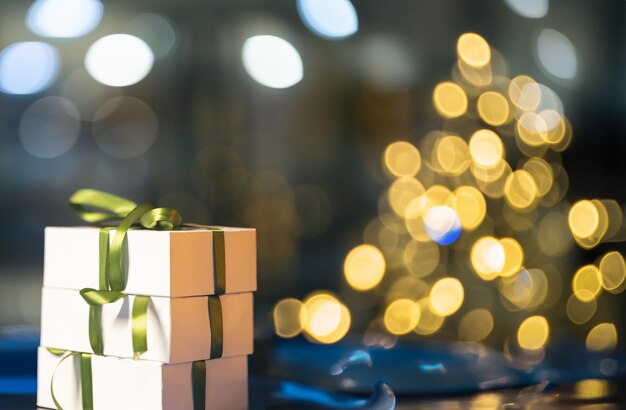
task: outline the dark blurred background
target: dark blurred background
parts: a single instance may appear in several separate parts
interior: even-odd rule
[[[343,274],[344,257],[352,248],[364,242],[364,228],[379,215],[379,200],[391,183],[380,162],[386,146],[397,140],[406,140],[419,147],[425,133],[448,127],[433,106],[432,95],[436,83],[449,80],[457,60],[456,39],[464,32],[477,32],[508,61],[508,77],[525,74],[550,87],[561,99],[573,132],[573,140],[561,157],[569,176],[569,189],[561,205],[562,210],[581,198],[609,198],[624,203],[626,139],[623,119],[626,112],[626,2],[620,0],[502,1],[353,1],[359,26],[340,39],[320,35],[296,2],[190,1],[106,1],[92,23],[93,29],[72,39],[45,33],[56,28],[35,15],[30,2],[0,1],[0,110],[0,211],[3,233],[0,237],[0,325],[38,324],[43,260],[43,227],[81,224],[65,203],[77,188],[89,187],[178,208],[188,222],[257,227],[259,256],[259,291],[256,297],[257,337],[272,335],[272,306],[284,297],[304,298],[311,292],[322,288],[336,293],[352,311],[351,332],[362,333],[385,309],[385,293],[395,276],[387,274],[379,288],[365,295],[347,287]],[[94,79],[97,68],[86,67],[85,54],[98,39],[116,33],[132,34],[149,44],[155,62],[136,61],[150,72],[127,86],[108,86]],[[568,321],[565,312],[571,277],[580,265],[594,262],[608,250],[623,250],[623,244],[604,243],[586,252],[574,245],[560,258],[561,302],[544,309],[558,335],[584,338],[592,324],[609,321],[623,326],[620,296],[598,300],[598,319],[580,330]],[[245,40],[258,35],[278,36],[293,45],[302,62],[302,80],[286,56],[279,79],[295,78],[286,88],[273,88],[253,77],[241,58]],[[575,51],[575,74],[561,79],[538,59],[538,38],[548,28],[564,34]],[[26,50],[9,61],[7,49],[20,42],[39,42],[35,51]],[[488,307],[505,322],[506,313],[495,299]],[[455,338],[457,321],[440,332],[442,338]],[[39,73],[32,81],[16,74],[31,69]],[[492,341],[499,347],[506,336],[501,334]],[[466,301],[472,298],[472,289],[465,287]],[[341,14],[331,8],[325,11],[330,16]],[[130,60],[140,57],[130,48]]]

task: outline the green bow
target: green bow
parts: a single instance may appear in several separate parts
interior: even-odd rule
[[[95,354],[103,355],[102,318],[102,307],[106,304],[113,303],[126,296],[124,293],[116,291],[98,290],[87,288],[80,290],[80,294],[89,305],[89,338],[91,347]],[[131,323],[134,358],[137,358],[147,350],[147,311],[150,298],[147,296],[135,296],[133,302]]]
[[[101,233],[100,248],[105,247],[106,258],[101,258],[100,265],[100,280],[101,290],[107,290],[106,286],[102,289],[102,285],[108,284],[108,290],[122,291],[125,287],[122,272],[122,265],[123,245],[128,230],[138,222],[143,228],[157,230],[171,230],[180,228],[182,224],[182,216],[173,208],[156,208],[148,203],[137,204],[130,200],[104,192],[90,189],[81,189],[74,193],[69,200],[70,205],[82,219],[88,222],[104,222],[119,219],[123,219],[116,228],[116,232],[109,248],[108,239],[108,232],[111,228],[102,228]],[[103,243],[104,232],[106,232],[106,243]]]

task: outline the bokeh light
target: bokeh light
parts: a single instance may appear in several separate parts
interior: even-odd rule
[[[479,190],[471,186],[459,186],[454,192],[457,213],[460,219],[461,223],[463,229],[469,231],[476,229],[485,220],[487,208],[485,198]]]
[[[508,102],[504,95],[494,91],[487,91],[480,95],[477,102],[477,107],[480,118],[489,125],[496,126],[500,126],[506,123],[510,118],[510,111]]]
[[[136,157],[143,154],[152,147],[157,137],[159,127],[157,117],[153,110],[145,102],[133,97],[117,97],[104,103],[94,114],[92,126],[92,133],[98,147],[106,153],[114,157],[126,159]]]
[[[468,99],[464,90],[457,84],[450,82],[442,82],[436,86],[433,92],[433,101],[435,108],[440,115],[447,118],[456,118],[466,113],[468,106]]]
[[[465,33],[460,36],[457,42],[457,52],[459,59],[470,66],[479,68],[489,64],[491,57],[491,50],[489,45],[483,37],[475,33]]]
[[[345,38],[350,36],[358,31],[358,17],[355,9],[352,3],[348,0],[297,0],[297,7],[300,17],[307,27],[313,32],[324,38],[336,40]]]
[[[584,400],[596,400],[601,399],[607,396],[609,392],[609,383],[607,380],[595,379],[587,379],[577,382],[574,386],[574,393],[575,397]]]
[[[442,316],[449,316],[455,313],[462,305],[464,298],[464,289],[462,284],[457,278],[447,277],[441,279],[434,284],[430,291],[429,300],[430,306],[433,312]]]
[[[598,268],[594,265],[586,265],[577,270],[572,279],[572,289],[575,296],[582,301],[587,302],[597,297],[602,288],[602,276]]]
[[[445,321],[445,317],[442,315],[434,311],[431,305],[429,297],[424,297],[417,302],[421,313],[419,321],[414,330],[415,333],[419,335],[426,336],[436,333],[443,325]]]
[[[505,266],[506,258],[505,250],[501,242],[497,238],[486,236],[488,237],[483,237],[476,241],[471,250],[470,257],[471,266],[481,279],[486,280],[491,280],[495,279]]]
[[[92,31],[99,23],[102,17],[103,11],[103,4],[98,0],[37,0],[31,5],[26,18],[26,25],[32,32],[43,37],[66,38],[73,38],[83,36]]]
[[[626,278],[626,265],[623,257],[618,251],[612,251],[605,254],[600,261],[599,268],[601,275],[602,288],[612,293],[617,293],[623,290],[622,287]]]
[[[80,130],[80,125],[78,109],[71,101],[60,97],[45,97],[36,101],[27,108],[20,121],[19,131],[20,141],[25,150],[30,154],[39,158],[55,158],[67,152],[76,143]]]
[[[154,54],[148,45],[140,38],[127,34],[113,34],[101,38],[92,44],[86,54],[84,63],[87,71],[97,81],[108,86],[121,87],[128,86],[137,83],[146,77],[151,70],[154,62]]]
[[[307,335],[317,342],[328,344],[334,343],[342,339],[349,330],[351,323],[351,316],[349,310],[335,297],[327,293],[319,292],[307,297],[304,302],[304,307],[301,311],[300,320]]]
[[[41,92],[50,86],[56,78],[60,69],[60,56],[58,50],[54,47],[46,43],[40,42],[19,42],[8,46],[0,52],[0,91],[9,94],[31,94]]]
[[[361,291],[370,290],[380,283],[385,273],[386,265],[384,257],[381,251],[373,245],[364,244],[356,247],[349,252],[346,257],[344,263],[344,275],[349,285],[355,289]]]
[[[384,323],[387,330],[394,335],[403,335],[412,331],[417,325],[420,319],[421,311],[419,305],[414,301],[410,299],[398,299],[389,304],[386,309],[384,315]]]
[[[517,210],[524,211],[531,209],[537,204],[538,192],[538,188],[534,179],[530,173],[524,170],[516,170],[507,177],[504,189],[505,199],[508,205]]]
[[[463,340],[473,342],[479,342],[489,336],[493,329],[494,325],[494,320],[491,313],[488,309],[481,308],[472,310],[465,314],[459,323],[458,332],[460,339]]]
[[[454,243],[459,237],[462,231],[462,227],[460,219],[455,210],[450,207],[443,205],[439,205],[431,208],[426,211],[423,220],[426,232],[431,239],[438,244],[443,245],[448,245]]]
[[[548,12],[549,8],[549,0],[504,0],[504,1],[510,9],[519,15],[527,18],[538,19],[546,16]]]
[[[473,161],[481,167],[492,168],[499,164],[504,155],[504,146],[497,134],[490,130],[482,129],[473,134],[469,142],[469,150]]]
[[[415,176],[421,168],[421,157],[420,153],[416,147],[410,143],[405,141],[398,141],[389,145],[384,151],[383,160],[387,170],[393,175],[397,177],[402,177]]]
[[[301,81],[303,77],[303,64],[299,53],[290,43],[280,37],[269,35],[258,35],[245,40],[242,50],[242,58],[244,67],[247,73],[258,83],[271,88],[281,89],[291,87]]]
[[[291,338],[300,334],[303,329],[303,325],[301,321],[302,311],[305,308],[302,302],[294,298],[281,299],[274,307],[273,312],[273,319],[275,331],[278,336],[285,338]]]
[[[125,28],[125,33],[138,37],[147,43],[154,54],[155,58],[162,58],[170,54],[177,45],[177,32],[172,22],[164,16],[153,13],[143,13],[129,20]]]
[[[555,30],[546,28],[541,31],[537,40],[537,53],[538,59],[542,67],[550,74],[558,79],[567,80],[572,80],[576,78],[578,71],[578,59],[576,49],[570,40],[563,34]]]
[[[537,315],[526,318],[520,325],[517,334],[517,340],[520,347],[527,350],[536,350],[545,346],[548,340],[550,331],[548,322],[545,317]]]
[[[589,332],[586,339],[586,348],[590,351],[609,351],[614,350],[617,344],[618,335],[617,334],[617,329],[613,323],[600,323],[592,328]]]
[[[583,324],[587,322],[593,317],[596,312],[597,308],[597,304],[596,299],[592,299],[588,301],[583,301],[579,299],[576,295],[572,294],[569,298],[567,302],[566,308],[566,312],[569,319],[575,324],[579,325]]]

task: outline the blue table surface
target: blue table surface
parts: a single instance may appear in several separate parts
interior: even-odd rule
[[[546,357],[541,363],[525,370],[516,369],[499,353],[474,344],[401,344],[391,349],[364,347],[354,340],[347,340],[335,345],[314,345],[303,339],[283,340],[258,341],[254,354],[250,360],[250,403],[252,409],[276,408],[331,409],[363,409],[382,410],[396,408],[441,408],[443,404],[472,408],[484,408],[470,405],[486,398],[501,404],[521,405],[525,408],[573,408],[589,404],[589,400],[577,396],[571,385],[579,380],[590,378],[608,379],[609,388],[602,397],[594,397],[592,403],[618,403],[620,408],[626,408],[622,395],[626,372],[626,358],[622,352],[607,354],[589,354],[580,345],[564,345],[546,352]],[[35,334],[0,338],[0,409],[31,409],[35,407],[36,379],[36,351],[39,341]],[[608,359],[612,365],[611,375],[602,371]]]

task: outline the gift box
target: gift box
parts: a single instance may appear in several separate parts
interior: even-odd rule
[[[212,358],[213,345],[221,342],[221,357],[227,357],[249,355],[253,350],[253,297],[251,293],[217,295],[180,298],[150,296],[147,307],[146,328],[147,350],[140,355],[141,359],[170,363],[179,363]],[[90,341],[90,307],[77,290],[42,288],[41,345],[64,350],[94,353]],[[136,295],[126,295],[115,302],[101,306],[101,324],[104,355],[131,358],[134,354],[132,338],[132,308]],[[218,298],[221,309],[209,308],[209,298]]]
[[[131,294],[171,297],[182,297],[228,293],[252,292],[256,290],[256,229],[219,227],[223,234],[223,247],[214,248],[215,231],[199,228],[185,228],[168,231],[133,229],[127,232],[124,248],[123,273],[125,280],[125,292]],[[99,244],[100,229],[95,227],[47,227],[45,231],[44,287],[66,289],[99,288],[99,265],[100,261]],[[216,292],[216,276],[214,270],[218,259],[223,257],[224,269],[224,292]],[[115,229],[109,231],[109,241],[113,240]]]
[[[197,389],[199,381],[204,385],[204,389],[198,389],[200,394],[204,393],[205,409],[234,410],[247,409],[248,395],[247,372],[247,358],[242,356],[208,360],[204,363],[204,376],[194,381],[193,363],[166,364],[152,361],[127,359],[94,355],[89,357],[90,370],[81,365],[81,355],[73,355],[60,363],[61,356],[49,352],[46,348],[40,347],[38,351],[38,383],[37,406],[56,409],[51,393],[51,381],[54,373],[54,393],[57,400],[64,410],[82,410],[83,390],[89,387],[81,384],[80,380],[89,375],[91,389],[84,394],[92,394],[93,410],[136,410],[140,409],[163,410],[194,409],[194,382]],[[86,376],[80,372],[89,372]]]

